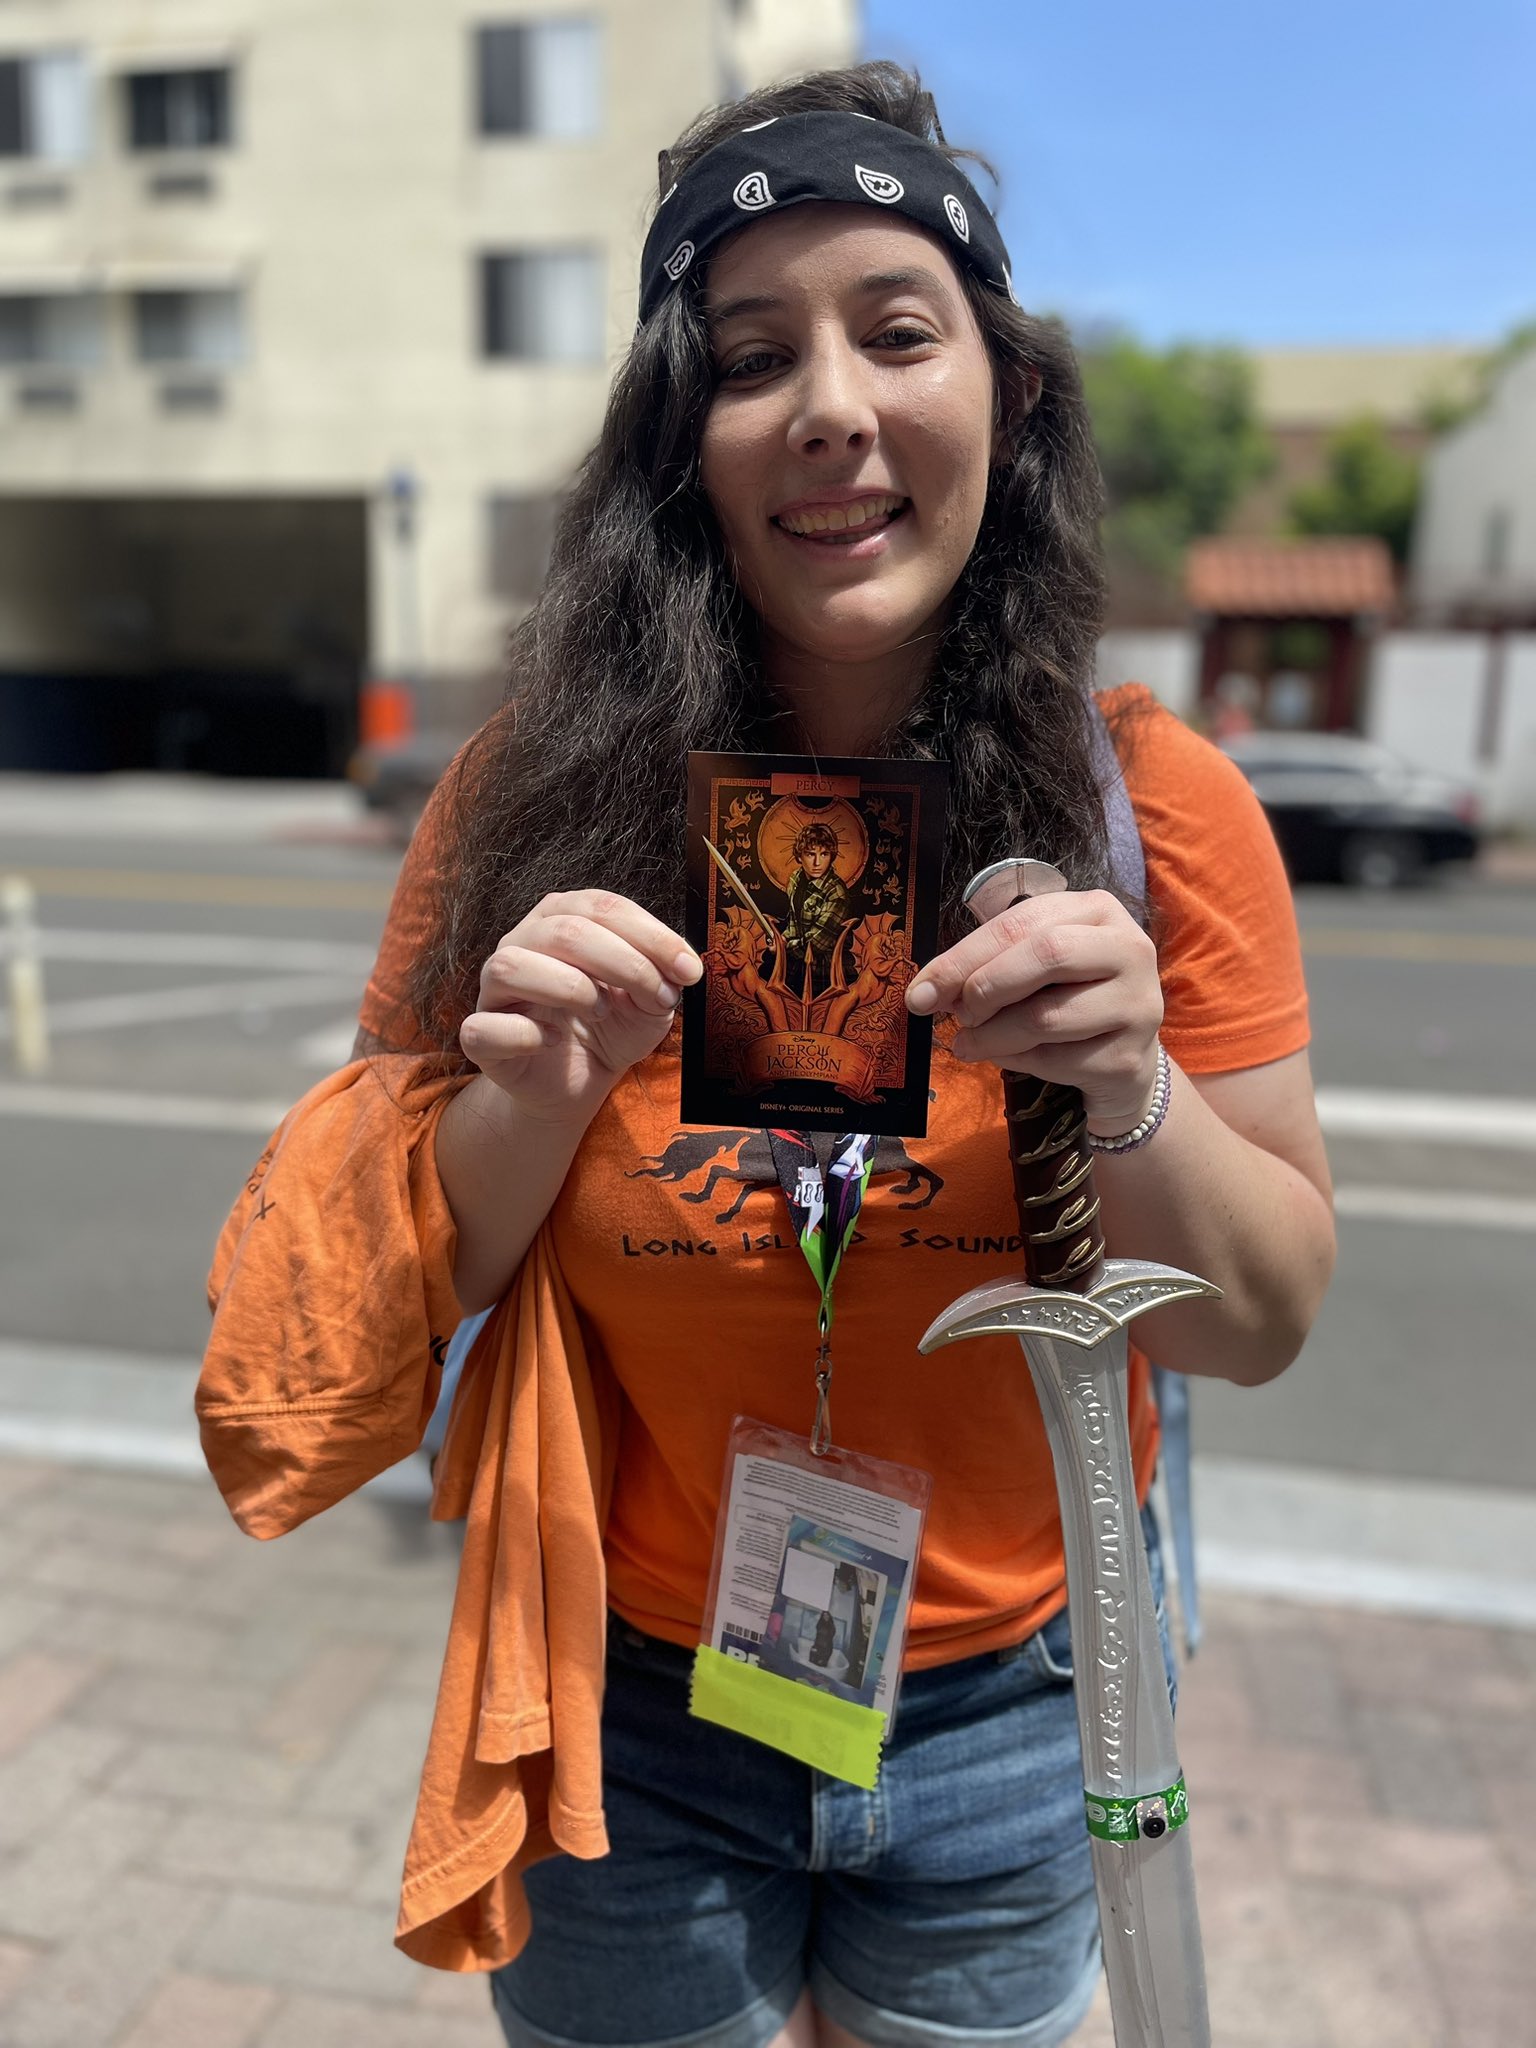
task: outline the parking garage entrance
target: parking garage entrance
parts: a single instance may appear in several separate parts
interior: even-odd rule
[[[293,778],[342,775],[356,742],[358,694],[367,651],[367,510],[364,498],[89,498],[0,496],[0,769],[66,773],[141,770]]]

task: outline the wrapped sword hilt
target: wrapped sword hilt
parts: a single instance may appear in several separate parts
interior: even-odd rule
[[[1027,1277],[1031,1283],[1045,1290],[1083,1292],[1093,1283],[1105,1252],[1081,1091],[1008,1070],[1003,1077],[1006,1123]]]
[[[1092,1283],[1105,1256],[1083,1097],[1076,1089],[1004,1070],[1005,1115],[1027,1275],[1032,1284],[1046,1290],[1084,1292]],[[1064,891],[1069,884],[1060,870],[1042,861],[1014,858],[995,863],[974,876],[962,901],[979,924],[1024,899]]]

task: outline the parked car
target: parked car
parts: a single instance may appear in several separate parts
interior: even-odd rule
[[[1447,778],[1415,769],[1375,744],[1346,734],[1256,732],[1228,737],[1221,746],[1247,778],[1266,811],[1293,881],[1340,881],[1358,887],[1384,889],[1409,885],[1444,863],[1472,860],[1480,850],[1479,805],[1476,792]]]

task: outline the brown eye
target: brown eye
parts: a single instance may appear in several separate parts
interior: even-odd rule
[[[768,350],[756,350],[724,367],[721,373],[722,381],[740,380],[767,373],[782,359],[773,352]]]

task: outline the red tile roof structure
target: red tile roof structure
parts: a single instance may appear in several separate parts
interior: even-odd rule
[[[1319,619],[1390,611],[1396,598],[1392,562],[1385,544],[1374,538],[1275,540],[1236,537],[1204,539],[1190,544],[1185,560],[1185,595],[1194,611],[1212,615],[1258,619],[1293,618]]]

